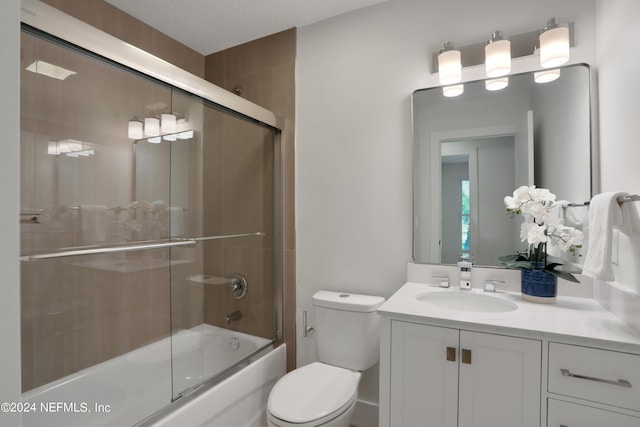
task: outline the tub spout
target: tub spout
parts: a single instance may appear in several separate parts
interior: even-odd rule
[[[225,316],[224,320],[226,324],[230,324],[233,321],[237,321],[241,319],[243,317],[241,312],[237,310],[232,313],[226,316]]]

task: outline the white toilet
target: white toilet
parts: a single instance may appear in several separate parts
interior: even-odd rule
[[[305,366],[288,373],[277,382],[269,395],[267,411],[268,426],[273,427],[348,427],[356,404],[358,385],[362,372],[375,364],[379,358],[379,317],[376,310],[385,300],[381,297],[324,291],[320,291],[312,296],[316,321],[315,330],[317,337],[320,361]]]

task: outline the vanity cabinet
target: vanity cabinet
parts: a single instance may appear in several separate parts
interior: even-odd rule
[[[381,408],[386,416],[381,417],[381,426],[406,427],[428,426],[433,427],[487,427],[504,426],[540,427],[541,365],[541,341],[536,340],[393,320],[390,322],[389,357],[381,359],[388,362],[390,385],[387,402],[381,401]]]
[[[581,346],[549,342],[548,393],[548,427],[572,426],[589,427],[611,426],[620,427],[640,427],[640,421],[640,361],[640,355]]]

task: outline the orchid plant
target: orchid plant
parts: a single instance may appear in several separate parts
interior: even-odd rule
[[[540,269],[558,277],[574,282],[580,282],[571,273],[556,269],[562,265],[558,263],[547,264],[547,245],[557,246],[563,252],[569,251],[575,253],[576,249],[581,247],[583,236],[583,232],[575,228],[564,225],[558,214],[553,212],[554,209],[562,209],[562,207],[556,204],[556,196],[547,189],[539,188],[532,186],[521,186],[513,192],[513,195],[503,198],[507,211],[513,218],[521,214],[524,220],[521,226],[520,238],[522,242],[527,241],[529,247],[528,251],[520,252],[514,255],[503,256],[499,258],[502,263],[509,268],[519,268],[532,270]]]

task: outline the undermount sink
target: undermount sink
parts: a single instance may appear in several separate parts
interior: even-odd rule
[[[417,294],[416,299],[421,302],[438,308],[459,311],[492,313],[513,311],[517,309],[518,305],[513,302],[487,295],[468,291],[459,291],[452,290],[448,291],[436,291]]]

